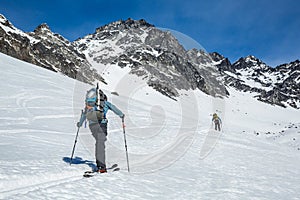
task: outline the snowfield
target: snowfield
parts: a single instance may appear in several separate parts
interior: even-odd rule
[[[198,91],[179,91],[183,95],[175,101],[168,98],[153,90],[136,77],[127,74],[126,67],[123,72],[114,68],[106,69],[105,78],[109,85],[100,85],[108,96],[109,100],[125,113],[126,135],[129,154],[130,173],[128,173],[121,120],[114,113],[109,113],[109,133],[107,143],[107,164],[111,165],[117,163],[122,170],[89,178],[83,178],[83,172],[94,166],[94,142],[88,128],[81,127],[72,166],[69,162],[77,129],[76,124],[84,104],[84,95],[89,86],[67,77],[15,59],[0,53],[0,90],[1,94],[0,103],[0,199],[127,199],[260,199],[300,199],[300,114],[299,110],[268,105],[252,98],[255,94],[238,92],[229,87],[230,97],[223,99],[215,99]],[[212,131],[211,118],[212,112],[217,112],[223,120],[223,132]],[[119,96],[110,94],[110,92],[118,92]],[[114,76],[113,71],[118,71],[118,77]]]

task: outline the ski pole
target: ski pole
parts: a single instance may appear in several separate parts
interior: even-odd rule
[[[72,163],[73,157],[75,149],[75,148],[77,141],[79,131],[80,127],[78,127],[76,135],[74,144],[71,157],[70,162],[70,166]],[[81,113],[81,117],[80,118],[82,117],[83,111],[82,109]]]
[[[127,146],[126,138],[125,131],[124,116],[122,119],[123,132],[124,136],[125,147],[126,153],[127,164],[128,172],[130,172],[129,163],[128,155]]]

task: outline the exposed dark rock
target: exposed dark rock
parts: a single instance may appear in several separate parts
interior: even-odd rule
[[[211,53],[212,57],[215,62],[218,62],[217,67],[220,71],[224,79],[225,85],[233,87],[241,91],[248,92],[255,92],[258,100],[274,105],[285,107],[290,106],[294,108],[299,108],[300,102],[300,88],[299,84],[300,80],[300,64],[299,60],[286,64],[281,65],[275,68],[271,68],[261,61],[253,56],[248,56],[244,58],[241,58],[230,66],[229,62],[224,62],[225,58],[217,53]]]
[[[25,33],[14,27],[4,16],[0,16],[0,51],[6,54],[19,59],[42,67],[53,71],[62,73],[70,77],[87,83],[91,83],[97,80],[104,82],[104,79],[91,67],[90,63],[86,60],[85,55],[78,51],[76,49],[71,43],[60,35],[52,33],[52,32],[47,24],[41,24],[33,31],[35,32]]]
[[[163,31],[154,27],[143,20],[135,20],[129,19],[125,21],[122,20],[108,24],[104,26],[97,28],[95,33],[80,39],[74,42],[76,46],[95,62],[108,65],[116,64],[121,67],[131,67],[131,73],[148,80],[148,84],[165,95],[171,98],[179,96],[179,94],[176,90],[185,89],[183,90],[198,89],[207,94],[215,96],[225,96],[229,94],[223,84],[218,80],[219,72],[214,66],[211,58],[209,54],[203,51],[194,49],[186,51],[174,36],[168,31]]]
[[[130,66],[130,73],[141,77],[152,87],[163,94],[173,99],[179,96],[178,90],[193,90],[198,89],[209,95],[221,97],[230,95],[225,87],[233,87],[240,91],[255,93],[254,97],[263,102],[284,107],[289,106],[299,109],[300,105],[300,60],[272,68],[254,56],[248,56],[240,59],[232,64],[229,59],[216,52],[210,53],[198,49],[185,50],[175,37],[168,31],[163,31],[157,28],[143,20],[136,20],[130,19],[117,21],[97,28],[95,33],[86,36],[71,43],[59,34],[53,33],[48,25],[44,23],[38,26],[33,32],[25,33],[13,26],[4,16],[0,15],[0,51],[11,56],[66,75],[72,78],[88,83],[96,81],[104,81],[88,60],[108,66],[117,65],[122,68]]]

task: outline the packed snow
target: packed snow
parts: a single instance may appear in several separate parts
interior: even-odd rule
[[[274,106],[257,101],[251,93],[241,93],[229,87],[230,97],[222,99],[215,99],[199,91],[179,91],[182,95],[175,101],[166,97],[149,87],[139,78],[129,74],[127,69],[108,68],[104,76],[108,84],[99,84],[108,96],[109,100],[125,113],[126,133],[129,157],[130,174],[127,169],[123,130],[120,118],[112,113],[109,114],[109,131],[107,143],[107,165],[111,165],[117,163],[121,170],[88,178],[83,178],[83,172],[94,166],[94,141],[88,128],[80,128],[72,166],[70,163],[70,158],[77,130],[76,124],[84,104],[84,94],[90,86],[64,76],[12,58],[0,53],[1,79],[0,124],[0,199],[164,199],[300,199],[300,154],[299,137],[300,131],[299,110]],[[222,132],[212,130],[211,116],[215,111],[222,117]],[[111,92],[120,94],[114,96]],[[114,75],[117,70],[118,76]]]

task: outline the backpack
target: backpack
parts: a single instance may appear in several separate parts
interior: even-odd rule
[[[104,103],[106,96],[102,90],[98,89],[98,85],[97,83],[97,88],[93,88],[87,91],[85,100],[86,106],[86,115],[87,119],[92,121],[96,122],[100,121],[105,118],[104,113]]]
[[[214,123],[219,122],[219,118],[217,114],[215,112],[213,115],[213,121],[216,122]]]

